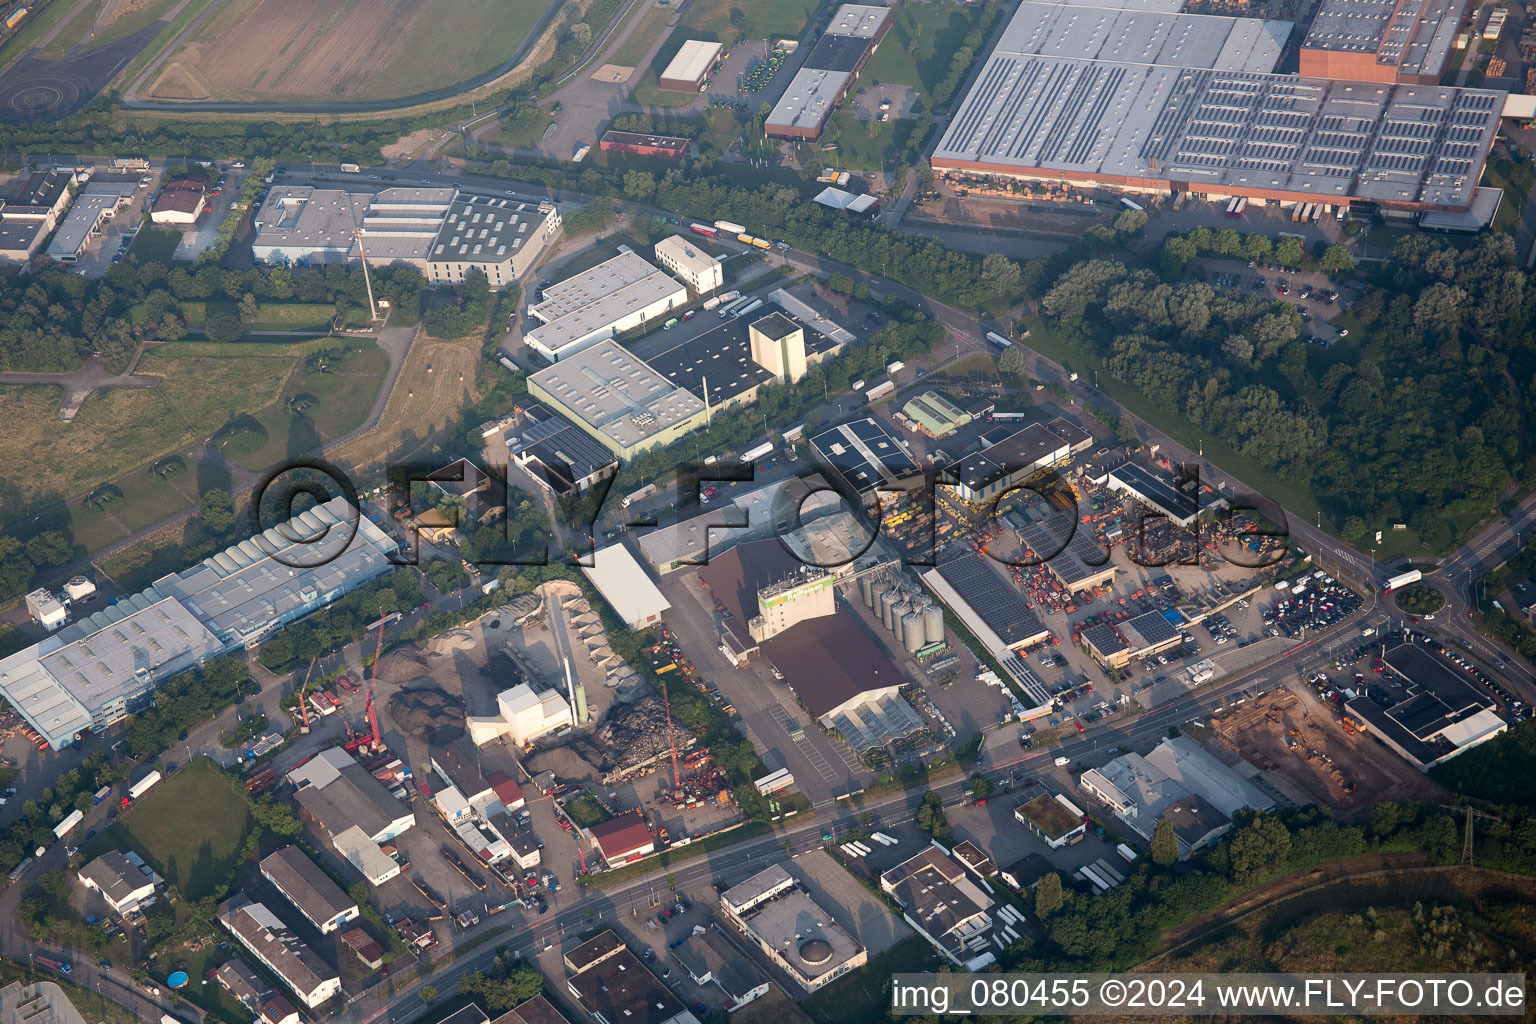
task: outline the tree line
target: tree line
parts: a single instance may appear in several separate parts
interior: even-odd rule
[[[1161,260],[1156,272],[1104,257],[1080,260],[1053,277],[1041,300],[1042,315],[1066,340],[1095,354],[1115,377],[1271,472],[1310,489],[1352,543],[1396,522],[1406,523],[1428,542],[1444,547],[1494,508],[1502,491],[1522,475],[1529,453],[1522,408],[1526,391],[1536,383],[1536,309],[1508,235],[1487,235],[1465,250],[1416,234],[1397,244],[1392,260],[1369,276],[1350,314],[1364,326],[1351,357],[1338,359],[1302,342],[1298,308],[1289,302],[1187,279],[1184,262]],[[1256,256],[1269,240],[1198,229],[1195,245]],[[1325,249],[1318,261],[1338,265]]]

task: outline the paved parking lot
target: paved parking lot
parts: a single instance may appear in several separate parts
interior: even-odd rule
[[[1228,260],[1201,260],[1207,281],[1213,285],[1261,295],[1268,299],[1284,301],[1294,305],[1303,316],[1301,338],[1315,337],[1314,343],[1329,347],[1343,336],[1343,329],[1330,322],[1347,308],[1350,297],[1337,291],[1338,287],[1326,274],[1316,271],[1301,271],[1266,263],[1261,265]]]

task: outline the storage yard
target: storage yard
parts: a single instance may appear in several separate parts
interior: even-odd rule
[[[1348,814],[1371,807],[1383,800],[1434,799],[1440,789],[1385,747],[1349,726],[1341,725],[1336,704],[1322,699],[1303,683],[1296,682],[1247,701],[1210,719],[1211,739],[1260,769],[1260,779],[1295,804],[1318,803]]]

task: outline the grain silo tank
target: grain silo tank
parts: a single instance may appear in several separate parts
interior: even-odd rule
[[[925,617],[925,609],[916,608],[904,617],[902,641],[908,653],[914,653],[926,646]]]
[[[894,630],[894,623],[893,609],[902,599],[902,595],[899,589],[893,587],[882,594],[880,600],[881,619],[885,627],[889,630]]]
[[[859,578],[858,585],[861,598],[867,607],[872,608],[874,599],[873,594],[873,582],[869,575],[864,575]]]
[[[905,629],[905,618],[909,612],[909,605],[904,599],[892,608],[892,631],[897,643],[903,643]]]
[[[925,639],[928,644],[938,643],[944,641],[944,618],[942,608],[936,605],[929,605],[924,611]]]

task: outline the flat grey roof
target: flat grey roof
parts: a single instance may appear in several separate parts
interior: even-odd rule
[[[861,944],[840,925],[803,890],[795,888],[760,905],[747,913],[745,921],[749,929],[763,942],[771,946],[806,979],[815,979],[836,970],[864,950]],[[825,943],[831,952],[813,947],[807,951],[807,947],[816,942]],[[803,951],[812,952],[815,959],[809,961]]]
[[[704,415],[704,402],[610,340],[606,340],[568,356],[527,378],[531,387],[536,387],[550,400],[622,448],[631,447],[675,425]]]
[[[48,254],[54,256],[77,256],[88,241],[92,233],[105,218],[125,202],[124,197],[114,192],[86,192],[77,196],[69,211],[60,223],[47,249]]]
[[[341,252],[357,258],[355,231],[361,229],[364,248],[371,262],[380,263],[401,259],[424,259],[458,194],[456,188],[389,188],[376,193],[351,192],[337,189],[318,189],[308,186],[276,186],[270,190],[254,221],[257,232],[252,242],[254,248]]]
[[[1125,16],[1028,3],[1022,5],[951,121],[933,156],[936,166],[1048,177],[1071,173],[1120,181],[1133,178],[1220,194],[1227,190],[1316,198],[1460,207],[1468,206],[1502,109],[1502,94],[1485,90],[1330,81],[1269,74],[1274,28],[1237,27],[1238,20],[1166,15],[1121,38],[1105,34]],[[1210,21],[1228,26],[1218,46]]]
[[[535,247],[554,211],[553,207],[513,201],[502,198],[469,196],[456,199],[442,220],[427,255],[428,261],[498,263],[508,261],[526,245]]]
[[[874,37],[885,23],[889,21],[892,12],[890,7],[874,5],[844,4],[837,10],[827,28],[825,35],[846,36],[869,39]]]
[[[527,338],[550,351],[559,352],[566,346],[580,343],[596,332],[604,330],[638,310],[672,298],[680,305],[687,300],[686,287],[629,249],[600,264],[547,287],[543,301],[529,308],[528,312],[543,323],[526,331]]]
[[[259,952],[266,964],[287,984],[303,998],[316,989],[325,980],[336,977],[336,972],[261,903],[250,901],[242,892],[220,906],[218,916],[222,923],[248,947]]]
[[[765,127],[799,128],[819,125],[832,111],[839,95],[853,76],[847,71],[831,71],[803,68],[795,74],[786,90],[765,120]]]
[[[709,71],[715,60],[722,51],[722,45],[719,41],[697,40],[690,39],[686,41],[659,77],[662,81],[667,79],[694,82],[700,81]]]
[[[1302,45],[1305,49],[1334,52],[1375,54],[1375,64],[1387,67],[1398,67],[1403,74],[1439,74],[1464,15],[1469,0],[1324,0],[1313,17]]]

